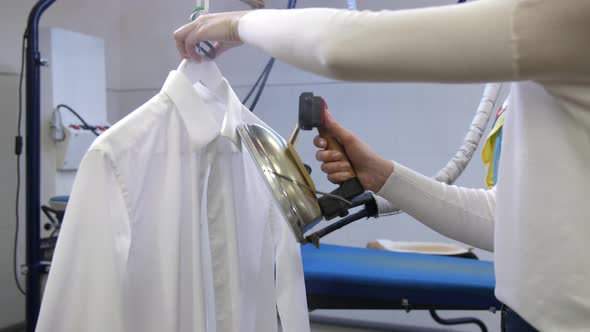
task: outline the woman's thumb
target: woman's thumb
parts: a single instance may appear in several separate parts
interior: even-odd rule
[[[336,138],[341,142],[347,141],[352,135],[352,132],[340,125],[334,118],[326,108],[323,114],[322,121],[322,125],[327,132],[331,135]]]

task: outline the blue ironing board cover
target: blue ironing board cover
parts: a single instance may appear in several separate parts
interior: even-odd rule
[[[387,251],[322,244],[319,250],[310,245],[302,246],[302,255],[307,296],[329,296],[396,303],[406,300],[411,307],[486,310],[492,308],[501,308],[494,295],[495,281],[493,263],[472,259]]]

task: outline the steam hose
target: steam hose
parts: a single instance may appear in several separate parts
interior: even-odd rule
[[[453,184],[466,168],[478,147],[486,128],[500,93],[502,85],[501,83],[489,83],[485,85],[483,94],[475,116],[464,139],[464,143],[453,157],[434,177],[435,180],[448,184]]]
[[[433,178],[438,181],[448,184],[453,184],[463,172],[471,160],[477,149],[493,112],[495,106],[499,97],[502,86],[502,83],[487,83],[484,88],[484,91],[475,115],[470,126],[463,143],[459,149],[455,154],[443,168],[437,172]],[[391,205],[395,203],[388,201],[381,197],[375,195],[375,197],[379,211],[392,211],[387,213],[379,213],[379,216],[394,215],[404,212],[399,209],[391,210]]]

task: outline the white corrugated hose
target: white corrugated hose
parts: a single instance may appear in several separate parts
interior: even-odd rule
[[[452,158],[434,177],[435,180],[448,184],[453,184],[463,172],[471,160],[479,145],[499,97],[502,86],[502,83],[489,83],[484,86],[484,91],[474,118],[465,137],[463,144]],[[379,216],[394,215],[404,212],[395,208],[393,212],[391,207],[394,202],[390,202],[381,197],[375,195],[379,211],[392,211],[387,213],[379,214]]]

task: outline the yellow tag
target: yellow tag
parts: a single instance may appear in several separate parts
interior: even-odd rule
[[[504,113],[498,119],[494,127],[488,136],[484,146],[482,150],[482,160],[487,170],[485,181],[487,188],[491,188],[495,185],[493,177],[494,171],[493,167],[494,161],[494,155],[495,147],[499,129],[503,127],[504,121]]]

